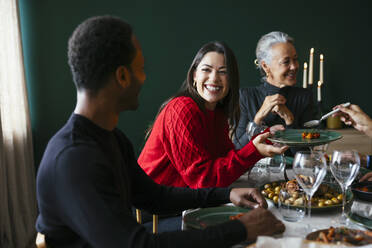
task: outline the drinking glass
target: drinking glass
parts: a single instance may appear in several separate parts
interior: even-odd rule
[[[305,215],[306,209],[306,196],[305,192],[301,189],[295,190],[290,189],[292,188],[287,188],[286,186],[282,186],[282,187],[279,193],[278,208],[283,220],[291,222],[297,222],[303,219]]]
[[[306,194],[308,205],[308,213],[309,223],[311,222],[311,200],[313,195],[316,191],[320,185],[324,178],[326,174],[326,161],[323,152],[317,151],[300,151],[295,154],[293,165],[293,171],[298,182]],[[308,231],[312,231],[310,224],[308,226]]]
[[[257,135],[265,130],[268,126],[264,125],[259,125],[254,122],[249,122],[246,129],[247,135],[249,140],[251,140],[253,136]]]
[[[274,155],[271,159],[269,165],[268,163],[269,168],[272,173],[281,173],[284,171],[286,164],[286,160],[283,152],[282,154],[278,155]],[[277,147],[281,147],[285,145],[277,143],[276,143],[272,144]]]
[[[269,156],[258,161],[254,166],[248,173],[248,180],[250,184],[250,186],[254,187],[258,187],[257,186],[267,182],[270,180],[270,172],[268,168],[268,162]]]
[[[340,186],[342,191],[342,214],[339,220],[339,224],[346,224],[347,216],[346,218],[345,211],[346,193],[348,188],[351,184],[357,175],[360,167],[360,158],[357,152],[352,150],[343,151],[339,151],[335,150],[332,155],[330,167],[333,175]]]

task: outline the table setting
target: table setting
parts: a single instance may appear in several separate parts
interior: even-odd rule
[[[335,151],[330,155],[325,154],[326,144],[343,137],[335,131],[315,130],[320,133],[319,139],[309,140],[302,137],[303,130],[286,130],[275,134],[270,141],[292,146],[310,147],[305,151],[297,151],[294,157],[280,156],[273,158],[264,158],[257,163],[252,170],[241,177],[231,186],[236,187],[257,187],[266,199],[270,211],[286,225],[285,233],[271,237],[259,236],[255,244],[241,243],[233,248],[258,247],[340,247],[354,245],[360,247],[372,247],[372,183],[357,183],[357,179],[369,171],[360,167],[360,159],[356,151]],[[188,210],[183,213],[183,229],[198,229],[223,222],[249,211],[249,209],[241,209],[230,204],[215,208]],[[316,146],[324,146],[319,151]]]

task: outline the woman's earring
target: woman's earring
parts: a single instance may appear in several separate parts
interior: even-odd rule
[[[193,82],[193,86],[196,90],[196,81]]]

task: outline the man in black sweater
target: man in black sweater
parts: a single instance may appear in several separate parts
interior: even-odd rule
[[[284,231],[284,225],[268,211],[264,209],[268,205],[256,189],[238,189],[220,188],[193,190],[185,188],[174,188],[161,186],[153,182],[137,165],[132,145],[124,133],[116,128],[120,112],[127,110],[135,110],[138,106],[138,95],[146,77],[143,69],[144,61],[139,43],[133,33],[130,25],[118,18],[106,16],[89,18],[78,26],[69,40],[68,59],[77,91],[77,103],[74,112],[62,129],[57,132],[49,142],[40,165],[37,177],[37,198],[40,212],[36,225],[37,230],[46,236],[47,245],[51,247],[219,247],[227,247],[245,240],[253,240],[259,235],[270,235]],[[148,233],[144,227],[136,222],[131,210],[132,206],[158,214],[177,212],[190,208],[213,206],[229,202],[242,206],[257,206],[254,210],[250,211],[239,219],[201,230],[177,231],[155,235]]]

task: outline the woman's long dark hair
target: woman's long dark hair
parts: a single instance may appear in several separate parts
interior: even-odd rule
[[[229,87],[229,92],[225,98],[217,104],[216,108],[222,109],[226,116],[227,116],[230,127],[230,137],[235,136],[236,125],[239,121],[240,116],[239,99],[239,73],[236,58],[231,49],[224,43],[220,41],[214,41],[206,44],[198,51],[188,71],[186,79],[181,86],[177,94],[168,99],[161,105],[157,114],[155,120],[166,105],[175,98],[181,96],[186,96],[191,97],[202,111],[205,111],[205,101],[199,94],[193,84],[193,76],[196,69],[205,55],[210,52],[216,52],[224,55],[225,62],[227,70],[227,75]],[[153,125],[152,123],[146,132],[145,140],[148,138],[152,130]]]

